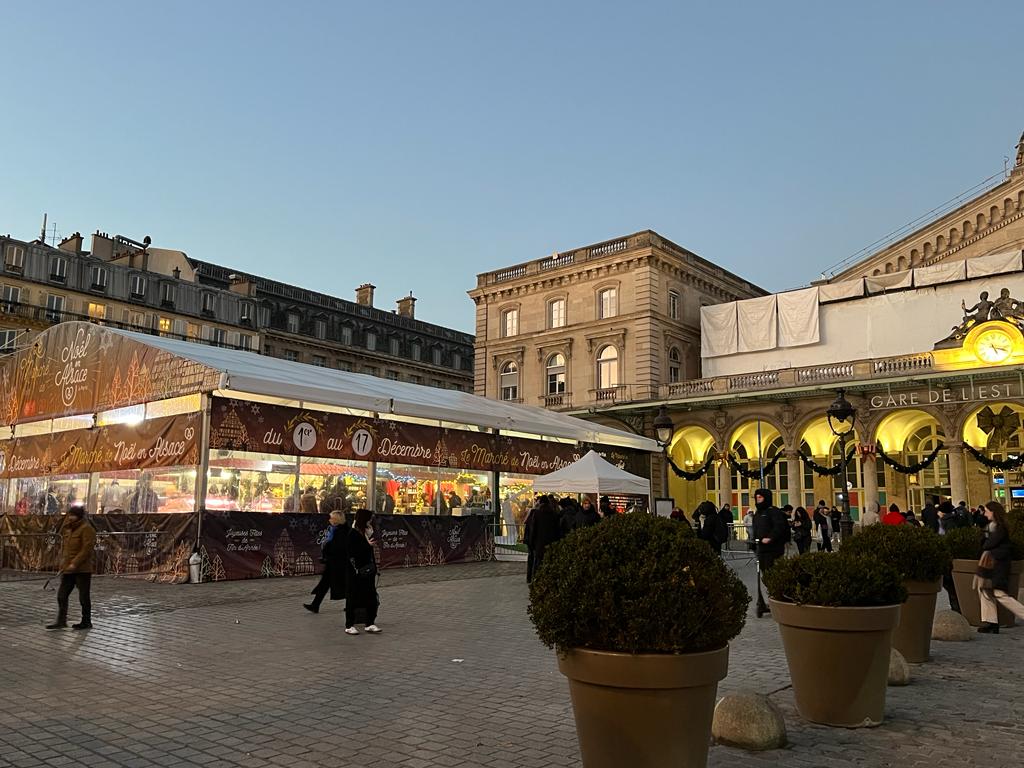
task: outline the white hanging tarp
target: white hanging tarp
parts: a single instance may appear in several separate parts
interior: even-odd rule
[[[905,271],[879,275],[864,278],[868,294],[881,293],[891,290],[907,289],[913,286],[913,270],[907,270]]]
[[[915,268],[914,273],[914,286],[924,286],[959,281],[966,279],[966,265],[964,260],[949,262],[943,262],[931,266]]]
[[[776,294],[757,298],[737,301],[738,352],[749,352],[774,349],[777,345]]]
[[[1019,248],[1011,251],[1003,252],[966,260],[967,278],[971,279],[986,276],[1022,270],[1022,253]]]
[[[738,339],[736,302],[701,307],[701,349],[703,357],[714,357],[733,354],[737,352]]]
[[[777,307],[779,332],[778,339],[778,347],[791,347],[817,343],[819,339],[819,290],[817,286],[799,290],[777,294]]]
[[[864,296],[864,278],[856,278],[858,279],[830,283],[819,286],[819,303],[827,303],[849,299],[860,298]]]
[[[608,462],[596,452],[592,450],[577,461],[557,471],[541,476],[534,480],[532,488],[534,492],[549,493],[574,493],[621,494],[649,496],[651,486],[649,480],[625,471]]]

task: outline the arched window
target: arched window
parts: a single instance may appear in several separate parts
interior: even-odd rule
[[[548,358],[546,366],[546,393],[550,395],[564,394],[566,390],[566,370],[565,359],[562,354],[556,353]]]
[[[933,495],[950,495],[950,475],[947,451],[940,451],[939,455],[931,465],[916,476],[909,476],[910,483],[909,496],[911,505],[919,512],[928,498]],[[931,452],[945,437],[942,431],[933,423],[919,429],[907,439],[905,446],[906,464],[917,463],[928,457]]]
[[[501,314],[501,327],[502,337],[510,337],[518,335],[519,331],[518,318],[518,308],[506,309]]]
[[[556,298],[548,302],[548,329],[560,328],[566,326],[566,300],[563,298]]]
[[[597,299],[598,319],[605,319],[615,317],[618,313],[617,288],[611,287],[599,291],[597,295]]]
[[[501,399],[507,401],[514,401],[519,399],[519,372],[518,365],[512,361],[508,361],[501,369],[499,379],[501,394]]]
[[[681,355],[678,347],[672,347],[669,351],[669,365],[668,372],[669,383],[676,383],[681,381]]]
[[[619,380],[618,357],[617,349],[611,345],[607,345],[599,351],[597,359],[597,389],[608,389],[618,386]]]

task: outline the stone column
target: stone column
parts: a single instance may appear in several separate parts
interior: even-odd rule
[[[732,503],[732,475],[731,470],[727,461],[722,461],[718,466],[718,504],[719,508],[726,503]]]
[[[789,502],[794,508],[804,505],[802,482],[803,477],[802,464],[798,451],[794,449],[786,449],[784,455],[787,462],[787,482]]]
[[[961,500],[966,500],[968,496],[967,489],[967,479],[963,443],[946,443],[949,465],[952,502],[955,506]]]
[[[861,458],[861,462],[864,486],[863,485],[864,498],[861,507],[860,517],[862,518],[865,510],[873,508],[872,504],[878,501],[877,464],[877,457],[873,454],[864,454]]]

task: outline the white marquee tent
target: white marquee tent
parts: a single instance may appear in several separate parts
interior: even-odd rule
[[[592,450],[572,464],[559,470],[537,478],[533,484],[533,491],[546,493],[555,492],[576,493],[619,494],[649,496],[651,491],[650,481],[625,471],[608,462],[596,452]]]

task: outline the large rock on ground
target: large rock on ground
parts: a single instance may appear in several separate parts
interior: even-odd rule
[[[951,610],[944,610],[936,613],[933,623],[932,634],[932,639],[940,641],[957,642],[963,642],[973,640],[975,632],[966,619],[961,615]]]
[[[888,686],[904,686],[909,684],[911,675],[909,666],[902,654],[896,648],[891,649],[888,677]]]
[[[785,746],[787,740],[785,722],[780,709],[763,695],[752,693],[739,693],[725,696],[716,705],[711,733],[718,743],[753,751],[776,749]]]

